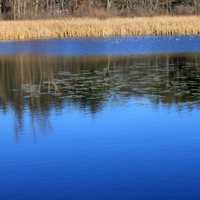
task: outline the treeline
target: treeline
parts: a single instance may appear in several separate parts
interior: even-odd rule
[[[0,0],[0,15],[1,19],[15,19],[38,18],[58,17],[67,16],[93,16],[97,17],[120,16],[143,16],[166,15],[198,15],[200,12],[200,0]]]

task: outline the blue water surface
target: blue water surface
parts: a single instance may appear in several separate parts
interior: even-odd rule
[[[199,153],[200,149],[199,120],[200,115],[198,110],[190,112],[184,111],[178,114],[175,108],[169,110],[160,107],[154,108],[147,103],[146,105],[135,105],[135,101],[129,101],[125,105],[119,106],[113,106],[109,104],[105,107],[103,111],[92,117],[82,113],[75,109],[71,109],[66,106],[60,114],[52,110],[48,119],[52,124],[47,133],[38,130],[38,124],[35,125],[35,135],[32,136],[28,122],[22,137],[20,141],[15,142],[12,130],[14,125],[12,113],[1,114],[1,138],[0,142],[1,148],[1,159],[0,163],[1,169],[1,199],[25,199],[126,199],[200,199],[199,188],[200,181],[198,173],[200,165]],[[30,118],[29,111],[27,111],[23,119],[29,122]]]
[[[71,38],[59,40],[56,39],[52,40],[26,41],[12,42],[14,41],[2,42],[0,44],[0,54],[4,55],[27,54],[51,55],[56,56],[54,55],[73,56],[80,56],[111,55],[115,55],[122,56],[120,55],[145,54],[151,54],[174,53],[183,53],[200,52],[200,36],[157,36],[159,37],[151,36],[141,36],[139,37],[127,37],[93,38]]]
[[[77,200],[81,199],[92,200],[180,200],[200,200],[199,188],[200,182],[200,122],[200,56],[199,37],[141,37],[136,38],[94,39],[74,39],[24,42],[5,42],[0,44],[0,191],[0,200]],[[128,54],[143,54],[138,57]]]

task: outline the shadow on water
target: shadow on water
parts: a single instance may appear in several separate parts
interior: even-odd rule
[[[0,111],[6,113],[10,108],[14,111],[17,121],[16,132],[20,132],[23,128],[24,114],[28,109],[33,120],[38,119],[47,125],[49,112],[53,109],[61,112],[67,104],[90,114],[94,114],[101,111],[107,102],[122,102],[136,98],[142,98],[146,99],[154,105],[170,106],[174,106],[179,109],[184,108],[192,109],[199,108],[200,102],[200,54],[175,54],[169,55],[165,54],[163,55],[146,56],[100,57],[83,57],[41,56],[20,55],[12,56],[1,56],[0,61]]]

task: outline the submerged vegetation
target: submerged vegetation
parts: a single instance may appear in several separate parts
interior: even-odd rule
[[[91,112],[98,112],[101,108],[102,103],[109,99],[114,95],[115,101],[118,95],[122,97],[138,97],[147,96],[150,100],[156,104],[160,103],[169,105],[176,104],[192,104],[199,103],[200,99],[200,67],[199,69],[200,54],[182,55],[166,55],[144,56],[110,57],[84,57],[76,58],[40,56],[1,56],[0,63],[0,108],[6,108],[10,104],[14,106],[19,113],[23,111],[27,104],[37,111],[43,112],[48,111],[52,106],[61,107],[64,102],[69,102],[84,108],[89,108]]]
[[[163,17],[148,17],[126,18],[93,19],[89,18],[72,18],[45,20],[33,20],[11,21],[0,21],[0,40],[20,40],[39,39],[54,38],[77,37],[100,37],[117,36],[121,36],[156,35],[200,35],[200,17],[196,16],[178,17],[174,17],[167,16]]]
[[[182,55],[165,55],[143,56],[111,57],[81,57],[77,59],[77,57],[60,57],[38,56],[0,56],[0,111],[7,112],[11,106],[17,118],[16,125],[16,133],[20,131],[23,127],[24,117],[29,110],[33,120],[39,117],[39,123],[48,121],[48,117],[51,111],[55,109],[59,112],[67,105],[77,108],[93,115],[103,110],[106,103],[111,102],[117,105],[132,99],[139,99],[141,103],[143,98],[149,101],[156,107],[163,106],[176,108],[182,110],[183,108],[192,109],[199,107],[200,103],[200,54]]]

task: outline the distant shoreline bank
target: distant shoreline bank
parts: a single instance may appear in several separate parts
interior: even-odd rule
[[[17,41],[24,40],[52,39],[61,38],[98,37],[127,36],[143,36],[152,35],[157,36],[168,35],[166,36],[175,35],[200,35],[200,17],[196,16],[159,16],[157,17],[145,17],[123,18],[110,18],[106,19],[84,18],[68,18],[58,19],[36,20],[3,21],[0,21],[0,41],[6,41],[13,40]]]

